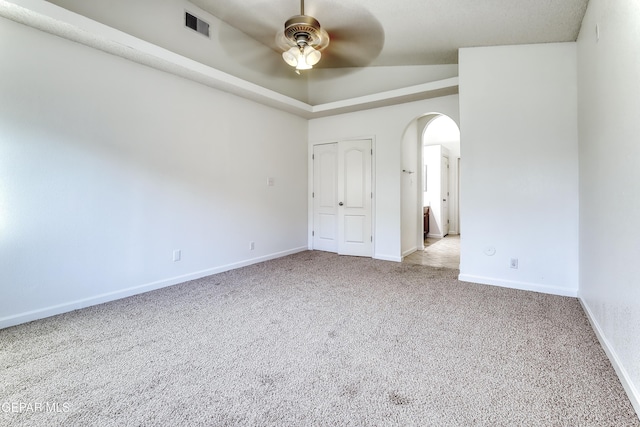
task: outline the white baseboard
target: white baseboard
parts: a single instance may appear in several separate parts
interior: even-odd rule
[[[0,329],[44,318],[103,303],[151,291],[211,275],[235,269],[265,261],[282,257],[307,250],[305,246],[284,251],[279,252],[234,263],[203,270],[183,275],[165,279],[145,284],[85,298],[13,315],[0,318]]]
[[[484,277],[465,274],[460,274],[457,279],[461,281],[495,286],[515,289],[531,291],[550,294],[562,296],[577,297],[577,289],[568,289],[560,286],[546,285],[533,283],[513,281],[502,280],[488,277]]]
[[[400,262],[402,262],[402,257],[390,255],[380,254],[376,254],[372,257],[375,259],[387,261]]]
[[[407,250],[402,253],[402,258],[403,258],[417,251],[417,247],[414,247]]]
[[[603,331],[588,305],[582,298],[578,298],[595,333],[600,343],[608,357],[621,383],[627,394],[631,403],[635,410],[637,416],[640,420],[640,393],[633,383],[628,373],[620,361],[615,350],[605,336]]]

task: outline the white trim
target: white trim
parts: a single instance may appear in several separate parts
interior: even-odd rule
[[[372,156],[371,157],[371,190],[372,194],[371,207],[371,231],[372,245],[371,250],[373,259],[376,252],[377,239],[376,241],[376,224],[377,198],[376,183],[377,179],[376,175],[377,167],[376,169],[377,155],[376,138],[375,134],[363,139],[370,139],[371,141]]]
[[[313,242],[314,238],[313,231],[314,233],[314,200],[313,196],[314,190],[314,161],[313,157],[314,153],[314,144],[308,141],[307,146],[308,163],[307,174],[308,191],[307,198],[308,202],[307,213],[307,222],[308,220],[307,228],[308,240],[307,245],[309,250],[314,250]]]
[[[599,341],[610,361],[631,403],[635,410],[637,416],[640,420],[640,393],[634,385],[628,373],[620,361],[614,348],[606,338],[604,333],[588,305],[580,296],[578,299]]]
[[[47,307],[18,314],[0,318],[0,329],[80,309],[163,288],[196,279],[208,276],[266,261],[301,252],[307,250],[306,246],[292,249],[263,256],[195,272],[124,289],[97,295],[86,298]]]
[[[551,285],[541,284],[495,279],[494,278],[477,276],[464,274],[460,274],[457,280],[468,282],[501,287],[537,292],[562,296],[577,297],[577,289],[568,289],[564,287]]]
[[[391,255],[377,254],[373,256],[374,259],[388,261],[398,262],[402,262],[402,257]]]
[[[402,253],[402,258],[403,258],[417,251],[418,250],[416,246],[413,247],[407,250]]]
[[[416,85],[343,100],[311,106],[313,117],[321,117],[358,111],[366,109],[376,108],[425,99],[451,95],[458,92],[459,77],[452,77],[441,80],[424,83]]]

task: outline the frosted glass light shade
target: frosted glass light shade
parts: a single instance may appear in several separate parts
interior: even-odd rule
[[[318,63],[321,57],[321,52],[317,50],[312,47],[307,45],[304,49],[304,56],[306,60],[306,63],[312,66]]]
[[[312,68],[312,65],[307,62],[307,59],[305,54],[300,53],[296,67],[297,70],[307,70]]]
[[[292,47],[288,50],[282,53],[282,55],[284,60],[287,64],[291,66],[296,67],[298,63],[298,57],[300,56],[300,52],[298,47]]]
[[[298,70],[306,70],[310,69],[319,62],[321,56],[321,52],[308,45],[304,45],[304,47],[295,46],[290,48],[282,54],[284,61],[289,65],[296,68]]]

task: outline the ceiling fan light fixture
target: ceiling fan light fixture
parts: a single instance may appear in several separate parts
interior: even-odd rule
[[[282,53],[283,58],[287,64],[299,70],[305,70],[310,69],[321,59],[321,53],[310,46],[306,45],[299,47],[295,46]]]
[[[304,15],[304,1],[301,1],[301,14],[289,18],[285,23],[283,31],[278,33],[276,37],[276,44],[285,51],[282,55],[285,62],[299,70],[311,69],[313,65],[317,64],[321,57],[320,51],[328,46],[329,42],[329,36],[327,32],[321,28],[320,23],[314,18],[310,16]]]
[[[283,58],[285,62],[289,65],[293,67],[297,67],[299,52],[299,48],[294,46],[295,47],[292,47],[288,50],[282,53]]]
[[[304,56],[306,60],[307,63],[312,66],[317,64],[321,58],[321,52],[308,45],[304,47]]]
[[[296,70],[305,70],[312,69],[312,65],[307,62],[307,58],[303,55],[300,55],[296,66]]]

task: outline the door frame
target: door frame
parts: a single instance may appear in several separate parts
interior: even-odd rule
[[[308,141],[307,159],[308,163],[308,244],[307,246],[309,250],[314,250],[313,245],[313,237],[312,233],[314,228],[313,196],[312,198],[314,179],[313,159],[312,158],[314,145],[337,143],[341,141],[349,141],[366,139],[371,141],[371,148],[373,152],[371,159],[371,190],[373,194],[371,205],[371,230],[373,239],[372,244],[372,252],[371,257],[375,259],[376,249],[376,202],[377,198],[376,187],[376,157],[377,155],[375,135],[367,135],[363,136],[353,136],[314,141]]]
[[[441,207],[440,217],[442,224],[441,228],[442,230],[442,238],[449,234],[450,222],[450,158],[441,153],[441,185],[440,198],[444,198]],[[444,168],[446,163],[446,169]],[[446,181],[446,187],[444,186]]]

